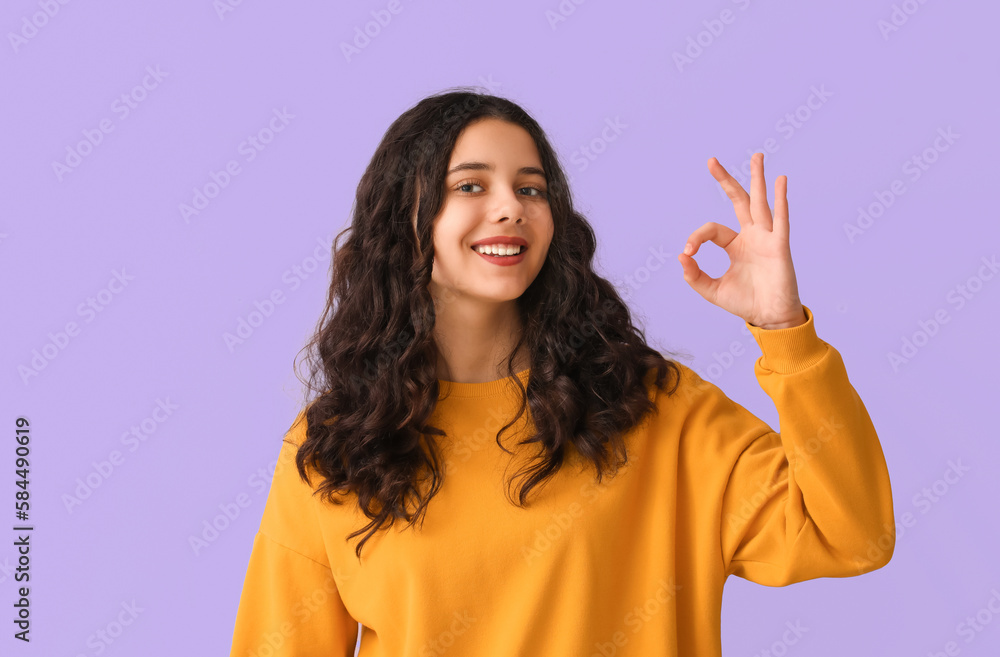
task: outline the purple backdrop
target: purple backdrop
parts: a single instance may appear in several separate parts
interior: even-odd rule
[[[752,374],[759,351],[740,319],[706,302],[685,284],[676,256],[690,232],[708,220],[738,228],[733,209],[706,168],[712,155],[734,174],[762,150],[770,200],[777,175],[788,175],[792,252],[803,302],[814,310],[818,335],[839,350],[879,432],[891,474],[898,527],[895,555],[887,567],[861,577],[814,580],[778,589],[729,578],[722,613],[726,655],[995,655],[1000,644],[1000,568],[997,564],[997,365],[998,234],[996,208],[998,4],[902,1],[803,3],[744,0],[680,3],[561,0],[488,3],[377,1],[342,3],[207,0],[153,3],[10,0],[0,10],[0,94],[2,334],[3,487],[0,568],[4,655],[228,655],[239,594],[281,436],[297,412],[302,390],[291,365],[319,316],[327,290],[330,238],[348,222],[356,184],[382,134],[398,115],[426,95],[454,85],[478,85],[522,103],[546,129],[572,178],[576,201],[598,232],[600,271],[618,284],[655,347],[691,353],[690,365],[777,430],[777,414]],[[14,639],[17,596],[16,419],[30,419],[30,644]],[[729,262],[720,248],[706,244],[697,262],[717,277]]]

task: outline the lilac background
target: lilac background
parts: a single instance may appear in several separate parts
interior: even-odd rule
[[[598,231],[601,272],[618,283],[654,346],[691,353],[690,365],[776,429],[778,416],[752,374],[759,350],[739,319],[705,301],[685,284],[676,256],[689,233],[708,220],[738,228],[732,207],[705,166],[712,155],[734,173],[771,139],[778,149],[765,157],[769,199],[777,176],[788,175],[792,249],[802,301],[814,311],[818,335],[838,349],[878,429],[892,478],[897,524],[896,552],[889,566],[862,577],[818,579],[778,589],[729,578],[723,608],[724,654],[844,655],[941,654],[950,640],[962,655],[995,655],[1000,644],[1000,618],[985,607],[1000,586],[997,541],[996,319],[1000,284],[980,260],[997,256],[996,153],[997,4],[986,2],[606,2],[409,2],[389,3],[243,2],[220,17],[211,0],[154,3],[8,0],[0,10],[0,156],[0,274],[2,301],[2,487],[0,542],[1,653],[51,656],[228,654],[239,594],[282,435],[298,410],[301,389],[291,364],[322,311],[329,265],[326,241],[349,221],[354,189],[385,129],[424,95],[457,85],[480,85],[523,104],[546,129],[572,179],[578,205]],[[31,644],[13,640],[13,424],[19,414],[31,419]],[[188,223],[178,210],[231,159],[242,171]],[[251,501],[197,556],[188,540],[242,493]],[[887,357],[942,308],[948,319],[907,363],[894,368]],[[275,289],[285,300],[235,349],[223,341]],[[52,167],[104,120],[114,128],[61,180]],[[265,128],[277,107],[293,117],[251,162],[240,151],[241,142]],[[90,496],[68,510],[65,500],[116,449],[123,460]],[[896,181],[904,193],[853,239],[844,229]],[[392,18],[350,61],[340,50],[376,11]],[[80,330],[34,377],[21,374],[71,320]],[[114,102],[142,83],[148,67],[164,76],[125,117]],[[110,646],[95,639],[133,601],[142,611]],[[729,263],[720,248],[708,243],[696,260],[717,277]],[[701,37],[703,49],[680,69],[673,59]],[[781,644],[788,623],[809,628],[795,645]],[[145,419],[153,431],[144,442],[122,442]],[[161,424],[150,419],[159,399],[177,406]],[[960,634],[959,622],[980,612],[981,631]],[[106,291],[116,271],[132,278],[117,294]],[[943,478],[957,460],[969,470],[949,485]],[[722,355],[735,340],[747,348],[730,364]],[[913,156],[928,158],[919,180],[910,175]],[[959,285],[975,291],[961,308],[955,300]],[[601,130],[616,119],[625,126],[616,134]],[[100,313],[86,313],[89,298],[99,299]],[[958,137],[949,144],[937,137],[950,128]],[[895,13],[899,29],[882,34]],[[581,148],[602,151],[588,161]]]

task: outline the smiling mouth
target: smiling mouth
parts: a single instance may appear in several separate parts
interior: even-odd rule
[[[474,248],[470,249],[485,261],[493,265],[502,267],[505,269],[509,267],[514,267],[518,264],[525,262],[525,252],[527,247],[521,246],[520,253],[509,255],[498,255],[482,253]]]
[[[518,252],[507,255],[506,253],[496,254],[489,252],[480,251],[476,246],[470,247],[476,253],[484,256],[496,258],[513,258],[524,254],[528,247],[521,245],[516,245],[520,248]]]

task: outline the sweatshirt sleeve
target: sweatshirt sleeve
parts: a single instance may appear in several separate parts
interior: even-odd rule
[[[880,568],[890,560],[895,540],[893,507],[888,470],[873,423],[849,379],[840,354],[815,334],[812,310],[805,308],[807,322],[796,327],[769,330],[746,324],[763,352],[755,364],[756,379],[778,409],[780,433],[711,386],[719,397],[712,406],[713,426],[726,433],[723,463],[728,472],[721,503],[721,545],[726,576],[735,575],[763,585],[780,586],[819,577],[848,577]]]
[[[244,657],[267,654],[273,657],[309,657],[354,656],[359,624],[348,613],[339,594],[337,582],[328,559],[318,524],[317,506],[318,498],[311,497],[311,488],[299,477],[294,460],[295,452],[305,434],[305,416],[300,414],[280,450],[259,531],[255,536],[237,612],[230,657]],[[318,477],[310,471],[310,479],[314,486]]]

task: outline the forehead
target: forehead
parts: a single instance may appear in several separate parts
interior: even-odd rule
[[[466,126],[457,139],[450,158],[451,166],[460,162],[474,160],[504,166],[541,166],[540,158],[533,139],[525,129],[518,125],[493,118],[479,120]]]

